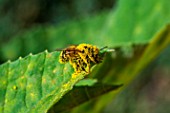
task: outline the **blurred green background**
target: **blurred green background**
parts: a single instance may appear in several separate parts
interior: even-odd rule
[[[157,5],[162,0],[151,0],[150,2],[146,0],[137,1],[133,0],[127,2],[115,0],[40,0],[0,0],[0,65],[8,60],[15,60],[20,56],[24,57],[31,52],[34,54],[44,51],[46,49],[53,51],[57,48],[63,48],[71,44],[78,44],[83,42],[95,44],[99,46],[117,46],[131,43],[143,43],[148,42],[150,36],[150,38],[166,23],[170,21],[170,2],[165,0],[162,2],[164,7]],[[113,101],[108,103],[101,112],[104,113],[170,113],[169,104],[170,106],[170,78],[169,80],[170,72],[170,46],[163,51],[162,52],[159,57],[150,64],[126,89],[117,96]],[[119,36],[125,36],[122,38],[113,39],[114,43],[109,43],[108,36]],[[144,33],[140,35],[141,29],[139,25],[136,30],[135,28],[136,23],[145,27]],[[116,29],[113,26],[119,26],[121,27]],[[150,11],[156,7],[156,11]],[[128,40],[133,38],[133,42]],[[150,32],[148,36],[146,32]],[[139,37],[141,38],[134,38]]]
[[[79,44],[80,42],[75,41],[69,37],[71,34],[66,32],[70,32],[74,35],[77,31],[70,31],[75,27],[74,23],[79,22],[78,27],[83,26],[81,27],[86,27],[86,23],[82,22],[82,20],[85,21],[89,18],[96,16],[96,15],[111,10],[115,3],[115,0],[109,0],[106,2],[103,0],[49,0],[25,0],[27,1],[19,0],[0,0],[0,46],[1,48],[0,52],[1,54],[0,59],[0,63],[2,63],[9,59],[13,60],[18,58],[19,55],[23,57],[27,55],[31,52],[36,53],[43,51],[46,49],[54,51],[56,48],[64,48],[71,44]],[[99,15],[100,17],[93,21],[99,21],[106,17]],[[83,38],[82,36],[78,38]]]

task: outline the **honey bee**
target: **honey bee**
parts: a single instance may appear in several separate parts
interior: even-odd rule
[[[81,72],[83,71],[87,73],[90,73],[90,68],[92,63],[95,64],[99,63],[103,60],[102,59],[99,54],[99,49],[95,46],[88,44],[81,44],[77,45],[74,45],[70,46],[67,48],[61,51],[59,61],[61,63],[71,62],[70,63],[73,67],[76,72]]]

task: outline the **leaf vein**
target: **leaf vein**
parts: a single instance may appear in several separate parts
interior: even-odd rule
[[[27,75],[24,74],[27,72],[28,68],[28,66],[27,66],[24,73],[23,72],[23,76],[25,76],[25,86],[24,93],[25,91],[24,96],[24,101],[26,108],[28,108],[27,103],[27,98],[26,100],[27,92],[27,86],[28,84]],[[29,65],[31,60],[31,56],[30,55],[28,61],[29,59],[28,64]]]

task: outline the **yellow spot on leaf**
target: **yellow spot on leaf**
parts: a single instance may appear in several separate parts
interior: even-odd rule
[[[13,74],[12,73],[11,69],[9,72],[9,75]]]
[[[26,87],[29,88],[30,88],[30,89],[34,87],[32,86],[34,85],[30,84]]]
[[[56,84],[56,80],[53,79],[51,82],[52,84]]]
[[[141,26],[142,25],[137,25],[135,29],[134,28],[134,33],[132,34],[136,35],[140,35],[141,34],[143,30]]]
[[[56,67],[53,71],[54,75],[57,71],[57,68]]]
[[[64,72],[68,70],[68,68],[66,67],[64,67]]]
[[[49,54],[47,54],[46,58],[50,58],[52,56],[50,52]]]
[[[21,88],[25,88],[22,86],[24,86],[23,82],[20,82],[19,84]]]
[[[5,99],[5,103],[9,102],[8,101],[8,99]]]
[[[24,79],[25,78],[24,74],[22,77],[21,75],[21,79]]]
[[[46,80],[43,76],[42,81],[42,83],[46,83]]]
[[[35,96],[35,94],[34,93],[30,93],[30,95],[33,99]]]
[[[5,85],[5,84],[8,82],[4,81],[1,83]]]
[[[64,88],[67,88],[69,86],[67,82],[66,84],[63,85]]]
[[[17,86],[13,86],[13,90],[16,90],[17,88]]]
[[[28,68],[28,70],[32,70],[33,68],[33,63],[29,63]]]

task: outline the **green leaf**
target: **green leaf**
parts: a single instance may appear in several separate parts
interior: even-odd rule
[[[90,76],[94,76],[95,77],[99,80],[101,80],[105,83],[122,83],[124,84],[123,87],[119,88],[119,90],[115,92],[113,92],[103,96],[97,100],[79,107],[79,108],[73,110],[73,113],[78,113],[85,110],[89,113],[99,112],[103,110],[106,105],[113,99],[114,99],[116,95],[125,89],[136,77],[142,70],[143,69],[159,55],[161,51],[167,47],[169,44],[170,46],[170,25],[168,25],[163,29],[160,32],[154,36],[153,40],[151,40],[149,44],[145,45],[133,45],[133,50],[131,54],[134,54],[131,56],[133,57],[125,56],[122,51],[125,49],[117,48],[116,49],[118,55],[114,57],[112,57],[114,56],[109,54],[106,58],[102,65],[93,71]],[[127,46],[126,47],[128,50]]]
[[[114,8],[110,13],[106,21],[105,26],[103,26],[103,30],[102,35],[100,33],[100,38],[104,37],[108,38],[102,42],[110,46],[117,45],[122,45],[127,44],[127,42],[130,44],[135,44],[133,43],[139,44],[146,43],[150,41],[150,39],[166,25],[170,22],[169,18],[170,18],[169,12],[170,13],[169,1],[163,0],[150,0],[149,2],[146,0],[142,0],[138,1],[134,0],[127,0],[129,1],[123,0],[118,1],[118,2],[116,10]],[[110,40],[112,41],[110,43],[109,39]]]
[[[92,79],[89,78],[85,79],[78,81],[79,82],[74,85],[76,86],[92,86],[97,83],[97,79]]]
[[[122,82],[124,85],[124,87],[120,88],[120,92],[127,87],[142,70],[159,55],[161,51],[167,47],[170,43],[169,33],[169,28],[168,26],[162,30],[161,29],[167,25],[168,25],[170,16],[170,12],[169,1],[163,0],[150,0],[149,2],[146,0],[139,1],[133,0],[125,1],[127,0],[120,0],[116,9],[117,10],[113,9],[107,17],[101,31],[97,36],[97,41],[91,43],[96,43],[100,46],[100,43],[105,44],[112,47],[116,47],[117,52],[114,54],[118,54],[116,58],[115,55],[108,55],[107,58],[102,65],[91,74],[91,76],[97,77],[97,78],[106,82],[107,83],[117,83]],[[99,112],[103,111],[104,107],[112,100],[113,100],[118,93],[113,93],[99,99],[97,101],[89,103],[85,105],[81,106],[73,111],[73,113],[78,113],[85,110],[89,113]],[[122,52],[124,49],[123,45],[126,48],[130,48],[125,52],[129,54],[130,57],[132,53],[132,57],[125,58]],[[131,53],[131,45],[133,49]],[[100,39],[103,42],[99,42]]]
[[[67,92],[72,89],[72,88],[74,84],[85,76],[86,75],[82,73],[78,74],[74,79],[72,76],[73,72],[74,72],[70,64],[61,64],[58,62],[59,58],[59,52],[55,52],[49,53],[46,51],[39,54],[35,55],[30,54],[30,55],[24,58],[20,58],[17,60],[13,62],[8,62],[0,66],[0,112],[3,113],[19,113],[17,112],[24,113],[36,113],[40,112],[43,113],[47,111],[54,103],[58,102],[61,97]]]
[[[164,26],[169,22],[170,12],[169,1],[165,0],[152,0],[148,2],[147,0],[135,1],[137,0],[129,0],[128,2],[125,0],[120,0],[117,9],[110,12],[105,12],[102,14],[92,18],[85,19],[81,21],[77,22],[77,21],[65,23],[65,25],[54,27],[49,26],[41,27],[37,27],[21,35],[16,37],[10,42],[6,46],[2,46],[1,54],[5,59],[9,58],[14,59],[20,55],[22,49],[27,49],[24,55],[30,52],[37,52],[45,48],[50,48],[48,49],[53,50],[59,47],[64,47],[69,44],[78,44],[84,42],[94,44],[100,46],[118,47],[116,53],[118,57],[112,57],[115,55],[108,55],[103,64],[100,65],[99,70],[95,69],[91,76],[97,77],[100,80],[110,83],[123,83],[124,87],[120,88],[119,92],[123,90],[139,73],[150,62],[169,44],[169,27],[160,32],[157,36],[153,36]],[[111,101],[112,97],[113,99],[117,93],[112,93],[106,96],[95,102],[79,109],[76,113],[79,113],[85,109],[92,113],[97,112],[101,112],[106,104]],[[43,40],[39,37],[47,37],[42,39],[47,43],[40,42],[38,41]],[[3,90],[1,96],[6,92]],[[3,71],[4,73],[8,73],[8,71]],[[87,109],[88,106],[91,109]],[[18,40],[21,38],[23,40]],[[147,44],[149,45],[142,45]],[[7,46],[10,45],[10,47]],[[13,88],[16,89],[16,87]]]
[[[51,113],[57,113],[67,111],[83,103],[93,99],[94,98],[103,94],[107,93],[111,91],[117,90],[118,88],[122,86],[123,85],[111,85],[99,83],[96,84],[92,86],[75,86],[70,92],[63,96],[63,98],[51,108],[48,112]]]

